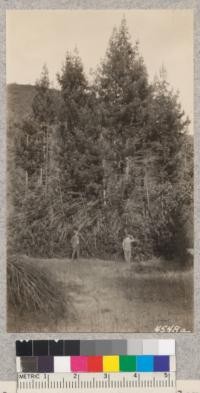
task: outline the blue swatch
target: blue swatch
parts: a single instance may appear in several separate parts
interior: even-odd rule
[[[154,356],[146,355],[148,356],[142,355],[144,356],[137,356],[136,359],[136,371],[139,372],[153,372],[154,370]]]
[[[169,356],[154,356],[154,371],[157,372],[168,372],[170,367],[169,364]]]

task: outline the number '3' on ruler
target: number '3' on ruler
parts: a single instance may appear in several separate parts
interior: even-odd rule
[[[83,393],[88,392],[102,393],[106,392],[123,393],[135,392],[136,393],[176,393],[176,383],[175,372],[163,373],[132,373],[126,372],[124,373],[79,373],[75,374],[71,373],[39,373],[35,374],[27,373],[18,373],[17,378],[17,393],[36,393],[48,391],[54,393]]]

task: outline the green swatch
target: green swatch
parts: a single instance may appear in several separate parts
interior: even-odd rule
[[[128,356],[120,356],[120,371],[125,372],[129,372],[136,371],[136,356],[132,356],[126,355]]]

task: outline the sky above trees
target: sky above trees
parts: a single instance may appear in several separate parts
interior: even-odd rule
[[[140,51],[144,59],[151,81],[160,68],[164,64],[167,70],[167,79],[174,89],[180,91],[181,104],[193,122],[193,15],[191,10],[153,10],[149,11],[131,10],[77,11],[51,10],[19,11],[7,11],[7,83],[34,84],[40,73],[44,63],[48,64],[50,79],[57,88],[56,76],[64,61],[67,50],[72,50],[77,47],[87,75],[91,78],[90,71],[95,70],[105,54],[110,36],[114,26],[118,26],[124,14],[126,19],[132,42],[138,39],[140,44]],[[193,123],[189,130],[192,132]]]

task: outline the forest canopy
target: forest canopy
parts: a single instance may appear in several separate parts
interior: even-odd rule
[[[193,138],[188,132],[189,120],[182,109],[178,95],[169,85],[164,67],[160,70],[160,74],[151,83],[137,41],[133,45],[124,18],[121,25],[113,30],[105,56],[95,73],[93,81],[89,80],[84,71],[84,66],[77,51],[73,53],[67,52],[63,67],[57,74],[59,90],[52,89],[48,73],[48,69],[45,65],[40,78],[36,83],[30,112],[22,117],[8,116],[8,200],[9,204],[8,225],[8,251],[22,253],[32,256],[50,257],[55,256],[69,256],[71,252],[70,239],[75,228],[82,233],[82,255],[87,256],[94,256],[102,258],[121,258],[122,242],[125,233],[131,233],[138,241],[134,249],[134,259],[140,260],[154,256],[162,256],[167,259],[185,260],[187,248],[193,247]]]

